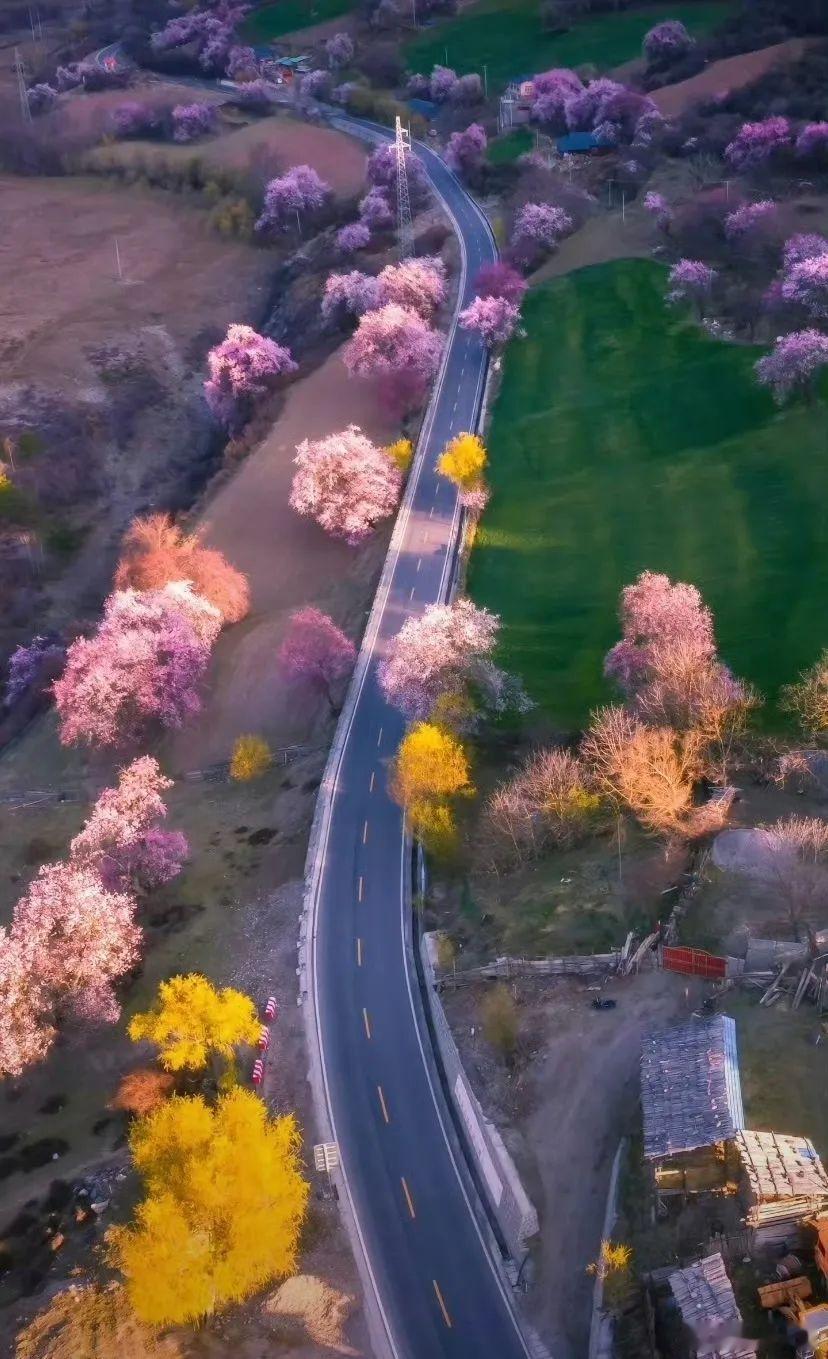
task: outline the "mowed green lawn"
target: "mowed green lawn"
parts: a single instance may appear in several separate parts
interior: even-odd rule
[[[337,18],[354,8],[355,0],[273,0],[273,2],[259,7],[249,15],[243,27],[244,36],[250,41],[265,42],[296,30]]]
[[[470,565],[469,593],[503,617],[501,660],[522,676],[529,692],[553,720],[572,730],[582,724],[591,707],[611,697],[601,675],[603,655],[618,636],[618,591],[647,567],[696,584],[714,610],[721,655],[771,697],[828,644],[828,430],[826,406],[796,403],[781,412],[755,383],[752,366],[762,349],[725,344],[708,337],[686,314],[663,305],[666,268],[649,260],[628,260],[584,269],[531,290],[523,308],[528,337],[509,346],[490,434],[492,500],[485,513]]]
[[[482,71],[487,64],[490,93],[504,86],[510,78],[555,67],[573,67],[589,62],[603,71],[640,56],[643,36],[655,23],[667,18],[681,19],[695,36],[716,27],[732,7],[728,0],[700,0],[696,3],[657,4],[639,10],[605,14],[575,25],[568,33],[554,35],[542,33],[538,0],[478,0],[473,5],[463,8],[457,17],[429,27],[406,44],[406,58],[411,69],[428,73],[434,64],[447,64],[459,72]]]

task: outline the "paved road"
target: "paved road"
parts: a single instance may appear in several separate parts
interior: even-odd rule
[[[459,329],[453,331],[410,510],[375,634],[365,637],[370,657],[343,748],[322,849],[313,975],[328,1104],[347,1182],[393,1352],[403,1359],[525,1359],[526,1352],[506,1293],[483,1244],[443,1128],[448,1115],[432,1085],[415,1008],[404,940],[404,840],[401,814],[386,792],[387,770],[405,729],[401,716],[385,704],[376,682],[376,661],[406,618],[445,596],[457,510],[455,491],[434,472],[436,458],[452,435],[475,426],[486,368],[486,355],[479,341]],[[466,257],[465,299],[480,265],[496,257],[495,246],[482,216],[440,159],[425,147],[420,151],[435,188],[453,215]]]

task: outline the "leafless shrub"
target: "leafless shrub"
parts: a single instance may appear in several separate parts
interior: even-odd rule
[[[620,707],[607,707],[595,713],[581,749],[582,757],[591,769],[600,789],[625,804],[647,828],[659,832],[688,833],[688,820],[693,814],[694,789],[703,769],[703,740],[696,731],[680,732],[668,726],[651,727],[634,714]]]
[[[562,749],[551,747],[532,753],[514,777],[498,787],[489,797],[483,809],[478,836],[481,858],[495,869],[501,865],[518,866],[538,857],[552,847],[569,848],[589,832],[600,809],[600,799],[591,788],[579,758]]]

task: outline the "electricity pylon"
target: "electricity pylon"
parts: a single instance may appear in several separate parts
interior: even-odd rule
[[[410,134],[402,125],[400,117],[396,116],[395,142],[397,190],[397,217],[399,252],[401,258],[405,258],[413,252],[413,234],[406,158],[410,151]]]

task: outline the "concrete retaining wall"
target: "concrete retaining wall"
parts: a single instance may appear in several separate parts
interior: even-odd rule
[[[510,1252],[516,1261],[521,1262],[526,1253],[528,1240],[539,1231],[537,1214],[522,1185],[515,1166],[495,1125],[485,1116],[466,1075],[435,984],[434,956],[437,936],[426,932],[421,939],[421,956],[427,996],[433,1027],[450,1090],[474,1157],[493,1212],[497,1219]]]

